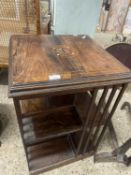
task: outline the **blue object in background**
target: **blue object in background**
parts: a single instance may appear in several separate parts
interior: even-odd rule
[[[102,2],[102,0],[54,0],[54,34],[67,34],[80,35],[78,34],[87,35],[93,37],[94,34],[97,26],[100,13],[100,9]]]

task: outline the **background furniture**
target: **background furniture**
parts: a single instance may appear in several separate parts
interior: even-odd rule
[[[8,66],[8,49],[10,36],[13,34],[22,33],[29,34],[33,34],[40,33],[40,18],[39,1],[37,0],[36,1],[32,0],[5,0],[7,1],[0,0],[0,10],[1,8],[0,17],[0,68],[7,68]]]
[[[106,51],[108,52],[116,58],[126,66],[130,69],[131,69],[131,45],[126,43],[118,43],[116,44],[115,44],[107,48]]]
[[[116,44],[115,44],[107,48],[106,50],[112,55],[116,58],[122,63],[130,69],[131,69],[131,44],[123,43],[118,43]],[[127,106],[129,109],[129,113],[130,111],[130,104],[129,102],[125,102],[122,107],[122,109]]]
[[[114,150],[110,153],[104,153],[96,154],[95,157],[95,162],[101,162],[116,161],[122,163],[126,164],[124,165],[129,165],[131,162],[131,157],[127,157],[126,153],[131,147],[131,138],[128,139],[123,145],[119,147],[117,138],[114,127],[113,126],[112,122],[109,123],[109,128],[112,138],[112,139],[114,143]],[[123,43],[120,43],[113,45],[109,47],[106,49],[109,53],[115,57],[126,66],[130,69],[131,69],[131,45],[129,44]],[[130,102],[126,102],[122,105],[122,109],[125,109],[123,108],[128,107],[130,113],[131,105],[130,107]]]
[[[38,34],[42,33],[47,34],[49,33],[49,28],[48,23],[49,25],[49,19],[48,20],[43,17],[49,18],[49,17],[48,12],[49,14],[47,0],[46,1],[46,3],[43,2],[43,0],[41,4],[40,1],[41,0],[9,0],[3,1],[5,0],[0,0],[0,47],[0,68],[7,68],[8,66],[8,49],[10,36],[14,34]],[[41,14],[42,11],[42,16]]]
[[[131,79],[131,72],[113,57],[96,44],[93,40],[88,37],[84,39],[80,37],[66,36],[49,36],[12,36],[10,44],[9,75],[9,97],[13,98],[19,125],[28,163],[30,174],[37,174],[42,172],[83,158],[94,154],[97,148],[121,98],[127,86],[127,84]]]

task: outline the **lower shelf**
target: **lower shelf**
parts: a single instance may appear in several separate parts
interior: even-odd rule
[[[69,140],[69,136],[65,136],[67,137],[62,137],[55,139],[53,139],[49,141],[36,145],[27,147],[27,155],[29,166],[30,174],[34,175],[35,174],[42,172],[55,167],[60,163],[65,162],[63,161],[68,161],[74,157],[75,157],[75,155],[73,151],[72,147]]]

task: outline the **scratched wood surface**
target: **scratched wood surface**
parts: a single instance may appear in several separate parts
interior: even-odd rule
[[[60,86],[62,81],[66,80],[66,82],[71,81],[77,81],[82,78],[96,77],[97,82],[98,80],[98,76],[104,77],[105,76],[109,78],[113,75],[119,75],[129,73],[129,70],[117,60],[112,56],[96,44],[93,40],[88,37],[85,40],[80,37],[72,36],[47,36],[49,35],[41,36],[20,36],[12,36],[10,43],[10,56],[9,60],[10,64],[10,79],[11,83],[10,83],[12,87],[17,87],[21,85],[33,85],[36,83],[42,82],[45,88],[46,83],[54,85],[53,84],[58,81]]]

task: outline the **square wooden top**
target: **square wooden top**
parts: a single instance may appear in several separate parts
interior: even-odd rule
[[[127,78],[131,78],[131,74],[130,70],[123,65],[116,59],[104,50],[99,46],[90,38],[83,39],[79,36],[51,36],[47,35],[39,36],[35,36],[15,35],[11,37],[10,44],[9,69],[9,82],[10,86],[9,91],[10,95],[13,93],[22,92],[32,90],[30,91],[41,89],[47,89],[55,87],[59,88],[60,87],[87,84],[96,82],[98,83],[103,82],[107,83],[112,80],[117,80],[122,81]]]

